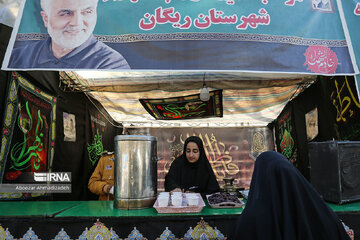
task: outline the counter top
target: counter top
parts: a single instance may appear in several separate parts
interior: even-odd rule
[[[243,208],[234,208],[218,209],[212,208],[207,205],[204,207],[200,213],[158,214],[155,208],[138,209],[126,210],[113,208],[113,201],[13,201],[11,202],[0,202],[0,217],[32,217],[36,216],[53,217],[120,217],[148,217],[171,216],[173,217],[186,215],[191,216],[218,215],[234,215],[241,214]]]
[[[173,217],[182,216],[231,215],[237,215],[242,213],[243,208],[229,208],[219,209],[211,208],[207,203],[200,213],[187,213],[165,214],[160,214],[153,208],[130,210],[117,209],[113,207],[113,201],[5,201],[0,203],[0,217],[52,217],[56,218],[67,217],[160,217],[169,216]],[[339,205],[328,203],[329,206],[336,212],[360,212],[360,201],[356,202]]]

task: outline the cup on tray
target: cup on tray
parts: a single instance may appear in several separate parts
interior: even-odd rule
[[[171,195],[180,196],[182,196],[182,192],[172,192]]]
[[[169,200],[170,196],[169,198],[170,195],[165,193],[166,194],[162,194],[160,193],[158,197],[158,206],[161,207],[167,207],[169,204]]]
[[[170,193],[168,192],[161,192],[160,194],[159,192],[158,199],[158,203],[159,207],[165,207],[169,206]]]
[[[176,193],[174,194],[175,193],[171,194],[171,204],[174,206],[182,206],[182,193]]]
[[[165,197],[163,196],[168,197],[170,196],[170,193],[168,192],[160,192],[158,196],[159,197]]]
[[[186,193],[186,199],[189,206],[194,206],[198,205],[199,199],[197,194],[195,193]]]

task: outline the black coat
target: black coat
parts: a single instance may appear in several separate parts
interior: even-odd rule
[[[201,193],[204,197],[204,195],[220,191],[220,188],[214,173],[210,164],[206,156],[202,141],[199,137],[192,136],[187,138],[184,144],[184,150],[182,155],[174,160],[171,165],[168,173],[165,178],[165,191],[170,191],[176,188],[180,188],[186,191],[187,190],[192,187],[196,187],[195,191]],[[186,147],[189,142],[194,142],[198,145],[200,153],[199,160],[194,163],[190,163],[186,158]]]
[[[238,219],[235,225],[234,234],[230,239],[238,239],[251,240],[255,239],[274,240],[331,240],[350,239],[337,216],[322,199],[312,186],[294,166],[281,154],[273,151],[269,151],[259,155],[256,160],[246,207]]]

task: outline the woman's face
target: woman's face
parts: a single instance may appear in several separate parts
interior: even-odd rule
[[[194,163],[198,161],[199,160],[200,152],[198,145],[194,142],[189,142],[186,147],[186,156],[187,160],[191,163]]]

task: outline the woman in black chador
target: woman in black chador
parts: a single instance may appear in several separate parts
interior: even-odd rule
[[[250,240],[254,239],[275,240],[333,240],[346,239],[350,240],[341,223],[337,216],[321,198],[308,181],[303,176],[284,156],[277,152],[270,151],[260,154],[256,160],[246,207],[234,226],[234,234],[230,239],[239,239]]]
[[[173,161],[167,174],[165,178],[165,191],[199,192],[203,195],[212,193],[220,191],[219,185],[217,181],[211,166],[206,156],[202,141],[199,137],[191,136],[185,140],[183,154],[177,158]]]

